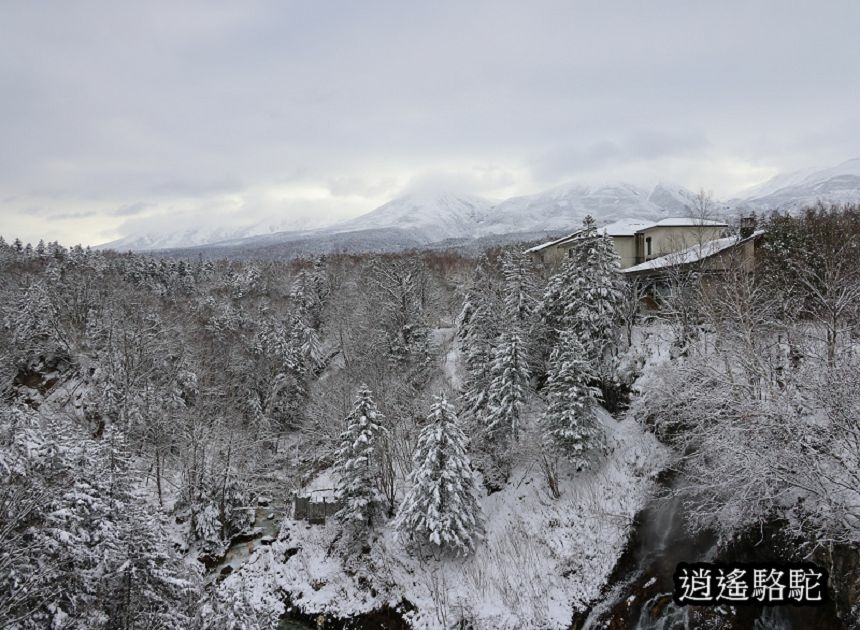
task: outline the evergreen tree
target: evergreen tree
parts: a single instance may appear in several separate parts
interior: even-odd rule
[[[491,331],[486,332],[492,336],[496,336],[498,332],[501,303],[497,284],[491,274],[487,271],[490,266],[490,262],[485,256],[478,261],[466,291],[463,305],[456,321],[458,338],[465,341],[474,331],[475,324],[474,319],[476,314],[482,307],[486,314],[492,315],[492,322]]]
[[[528,363],[520,336],[515,332],[507,332],[503,336],[500,344],[496,351],[492,367],[492,379],[489,390],[488,410],[486,414],[486,430],[491,440],[501,444],[519,440],[521,411],[529,381]]]
[[[601,362],[615,352],[624,299],[623,280],[618,272],[620,268],[620,259],[609,236],[605,234],[584,237],[575,251],[578,273],[574,275],[572,284],[568,286],[568,299],[565,304],[565,318],[569,325],[565,327],[576,331],[585,348],[588,357],[599,367]]]
[[[526,331],[536,309],[536,288],[529,258],[526,254],[515,252],[507,252],[503,258],[502,263],[502,271],[505,283],[505,312],[510,325],[514,326],[521,331]]]
[[[545,391],[548,404],[542,420],[544,434],[549,446],[572,458],[579,468],[586,463],[584,456],[600,435],[594,415],[594,406],[599,396],[599,390],[589,384],[595,380],[583,346],[574,331],[564,331],[552,353],[549,364],[549,372]]]
[[[373,526],[375,518],[381,513],[384,499],[379,489],[382,462],[379,449],[385,429],[381,423],[383,416],[378,410],[367,386],[362,385],[359,389],[352,412],[346,417],[346,430],[342,433],[340,445],[335,455],[335,471],[339,478],[337,493],[338,499],[343,505],[335,516],[344,523],[351,526],[356,534],[365,532]]]
[[[322,344],[316,329],[307,324],[305,320],[297,317],[292,321],[291,341],[294,347],[294,355],[296,355],[307,371],[314,372],[323,367],[325,358],[323,353]]]
[[[98,441],[80,435],[75,426],[59,416],[48,420],[24,413],[5,414],[0,407],[0,432],[10,437],[0,445],[0,599],[0,627],[43,628],[148,628],[189,627],[193,620],[193,609],[201,595],[194,575],[173,550],[166,533],[145,497],[134,491],[141,481],[129,463],[131,459],[123,434],[110,425]]]
[[[487,408],[489,387],[492,379],[491,368],[500,324],[498,320],[499,310],[493,299],[495,295],[491,280],[485,270],[485,262],[479,262],[474,274],[472,282],[466,293],[464,304],[458,319],[458,333],[464,358],[465,374],[461,397],[461,417],[465,420],[472,422],[478,419]]]
[[[437,397],[427,419],[428,423],[421,431],[413,457],[413,467],[409,478],[412,485],[398,513],[395,524],[401,535],[407,533],[410,539],[421,545],[426,545],[464,555],[474,550],[475,541],[482,535],[482,518],[478,501],[477,482],[466,453],[467,438],[459,426],[453,409],[444,396]]]
[[[494,352],[494,345],[496,336],[494,332],[494,319],[486,306],[482,304],[475,313],[472,319],[472,328],[463,344],[463,349],[465,369],[465,379],[461,396],[461,406],[463,417],[471,421],[477,419],[484,413],[488,406],[490,385],[492,378],[492,367]]]
[[[586,217],[583,230],[572,250],[572,255],[564,261],[560,270],[549,281],[540,309],[542,322],[547,333],[544,347],[548,349],[556,346],[562,331],[574,331],[584,346],[585,356],[592,364],[595,375],[605,383],[613,378],[615,353],[623,314],[624,294],[623,281],[619,274],[620,260],[609,235],[597,233],[592,217]]]

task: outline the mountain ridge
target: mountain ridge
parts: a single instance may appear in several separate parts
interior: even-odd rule
[[[444,192],[411,192],[395,198],[364,214],[328,226],[311,229],[278,229],[289,225],[284,221],[266,219],[249,226],[232,229],[217,225],[159,235],[147,234],[130,236],[97,246],[101,249],[145,251],[198,248],[257,248],[304,241],[334,244],[341,243],[350,248],[359,244],[398,247],[412,247],[447,241],[493,237],[519,233],[549,233],[569,230],[579,225],[586,214],[591,214],[601,225],[622,219],[653,220],[688,214],[696,202],[696,195],[685,187],[670,182],[659,182],[650,188],[623,183],[597,185],[563,184],[535,194],[518,196],[496,201],[473,195]],[[809,169],[779,175],[749,190],[744,197],[714,203],[716,210],[732,212],[764,211],[771,209],[793,211],[821,200],[827,203],[860,203],[860,157],[823,169]]]

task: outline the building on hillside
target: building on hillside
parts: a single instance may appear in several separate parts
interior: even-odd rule
[[[621,270],[621,273],[630,278],[657,280],[673,273],[691,271],[702,274],[724,273],[734,270],[748,273],[753,271],[756,258],[756,252],[764,232],[759,230],[721,238],[695,245]]]
[[[740,234],[717,239],[635,265],[621,270],[621,274],[638,286],[637,292],[641,295],[640,302],[643,307],[649,309],[660,309],[665,299],[687,293],[692,285],[690,281],[695,277],[697,286],[707,294],[712,287],[720,287],[722,279],[738,274],[742,276],[754,272],[759,248],[763,240],[764,231],[754,231],[754,225],[743,220]]]
[[[725,223],[717,221],[691,218],[667,218],[656,222],[647,222],[632,220],[623,220],[598,228],[598,232],[610,236],[621,259],[621,268],[623,269],[720,238],[727,227]],[[577,240],[582,234],[582,229],[562,238],[534,247],[526,251],[534,261],[548,268],[556,268],[565,257],[569,256]]]

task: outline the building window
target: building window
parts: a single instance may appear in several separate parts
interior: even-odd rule
[[[647,256],[651,256],[652,252],[652,238],[650,237],[646,237],[645,242],[646,240],[646,254]]]

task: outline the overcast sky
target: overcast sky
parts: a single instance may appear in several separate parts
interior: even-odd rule
[[[860,2],[725,1],[459,1],[153,2],[0,1],[0,235],[94,244],[153,228],[218,222],[233,225],[276,214],[307,226],[359,214],[411,188],[447,189],[498,198],[530,193],[565,182],[671,181],[726,197],[782,171],[835,164],[860,154]]]

